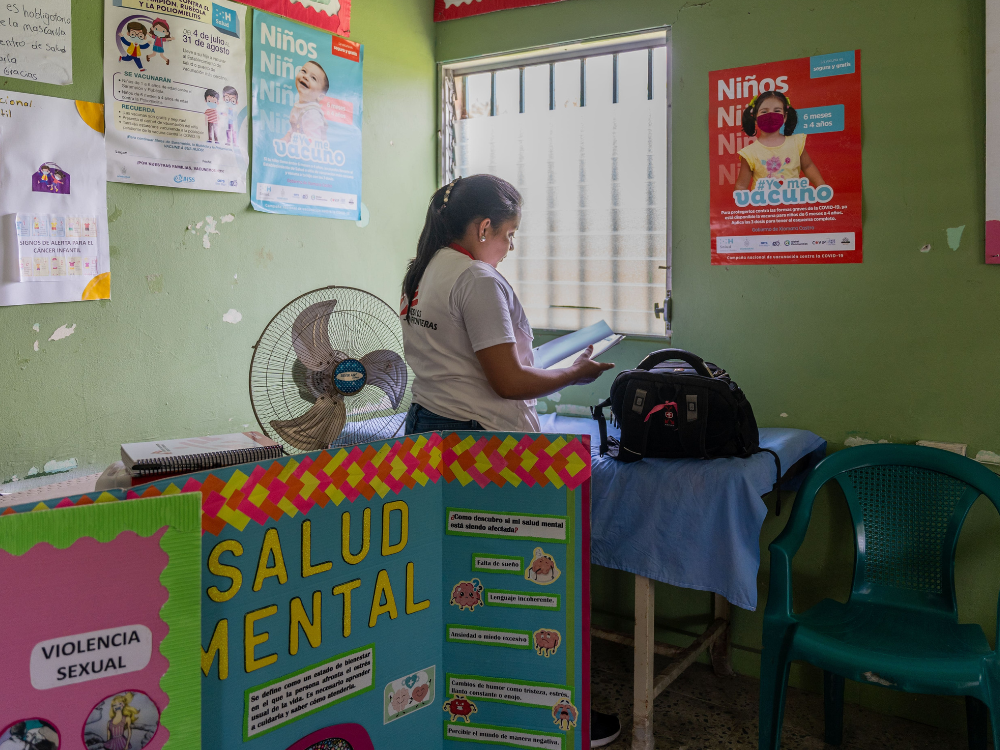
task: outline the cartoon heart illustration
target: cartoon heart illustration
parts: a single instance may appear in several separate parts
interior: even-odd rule
[[[413,674],[403,679],[403,684],[408,688],[412,688],[416,684],[418,680],[418,674]]]
[[[424,684],[416,687],[412,690],[412,700],[417,703],[421,702],[427,697],[429,690],[429,684]]]

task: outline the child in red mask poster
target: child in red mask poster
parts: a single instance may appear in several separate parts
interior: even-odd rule
[[[860,54],[857,50],[719,71],[709,73],[710,99],[711,258],[713,265],[824,263],[853,263],[862,261],[862,186],[860,126]]]

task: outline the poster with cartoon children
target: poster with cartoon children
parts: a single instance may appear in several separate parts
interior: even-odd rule
[[[106,134],[109,181],[245,193],[249,161],[245,77],[244,6],[227,0],[189,6],[156,4],[154,14],[142,0],[105,0],[105,98],[108,103]]]

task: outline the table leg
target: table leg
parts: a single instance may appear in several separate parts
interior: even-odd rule
[[[655,602],[654,581],[639,575],[635,575],[635,625],[634,648],[634,709],[632,750],[654,750],[654,743],[652,714],[655,695],[654,690],[654,606]]]
[[[714,593],[714,616],[716,620],[722,620],[726,622],[724,631],[711,646],[710,651],[712,665],[717,676],[732,676],[734,672],[731,666],[731,640],[730,603],[720,594]]]

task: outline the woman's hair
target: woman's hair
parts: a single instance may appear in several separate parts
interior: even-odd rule
[[[779,98],[785,110],[785,121],[783,134],[787,136],[793,134],[797,121],[797,112],[790,104],[786,95],[780,91],[771,90],[760,93],[742,113],[742,128],[748,136],[756,136],[756,119],[760,108],[765,101],[770,98]]]
[[[117,695],[112,698],[110,708],[110,713],[113,714],[115,704],[120,704],[123,717],[132,723],[139,717],[140,710],[130,705],[134,695],[131,691]]]
[[[427,212],[424,226],[418,242],[416,255],[409,263],[402,287],[406,308],[406,321],[410,318],[410,302],[428,265],[439,249],[450,244],[464,235],[470,223],[489,219],[495,231],[504,223],[520,215],[522,199],[516,188],[505,180],[489,174],[480,174],[464,178],[460,178],[436,191],[432,197]]]

